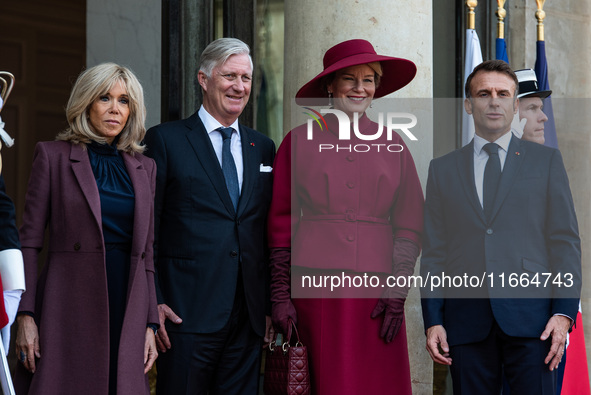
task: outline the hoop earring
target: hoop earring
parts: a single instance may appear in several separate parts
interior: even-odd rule
[[[332,92],[328,92],[329,106],[333,106],[333,97]]]

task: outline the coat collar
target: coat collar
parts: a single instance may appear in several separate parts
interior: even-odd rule
[[[102,231],[102,225],[100,205],[100,198],[96,182],[90,163],[88,153],[84,148],[82,144],[71,144],[70,155],[70,160],[72,163],[72,169],[80,187],[86,199],[95,219],[97,225]]]
[[[506,158],[494,203],[490,222],[493,222],[495,217],[500,209],[514,183],[516,176],[520,169],[526,154],[526,145],[522,143],[520,139],[512,135],[510,144],[509,145]]]
[[[148,174],[142,163],[134,156],[124,152],[121,154],[124,160],[125,166],[133,186],[135,199],[134,212],[134,224],[132,246],[132,253],[144,251],[145,247],[145,240],[147,240],[150,223],[150,217],[145,214],[150,213],[154,197],[152,193],[150,179]]]
[[[481,207],[476,189],[474,175],[474,139],[468,144],[460,149],[460,156],[457,163],[458,173],[460,176],[465,193],[471,206],[483,222],[487,222],[482,207]]]
[[[259,153],[260,147],[255,144],[253,138],[253,131],[241,125],[240,124],[240,129],[242,144],[243,168],[244,174],[241,195],[238,206],[238,216],[241,216],[248,204],[249,200],[252,195],[257,178],[259,175],[261,163],[257,159],[262,157]]]
[[[134,212],[134,223],[131,250],[132,257],[141,255],[146,249],[146,241],[150,243],[154,242],[148,238],[151,226],[153,226],[153,207],[154,197],[150,177],[143,165],[136,157],[124,152],[122,154],[127,171],[133,186],[135,199]],[[139,262],[139,259],[131,259],[131,263],[129,275],[128,298],[132,289],[131,282],[135,277]]]

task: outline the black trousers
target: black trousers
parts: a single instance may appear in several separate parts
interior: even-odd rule
[[[230,319],[223,329],[215,333],[201,334],[168,332],[172,348],[165,353],[160,353],[157,362],[157,395],[164,395],[254,395],[258,394],[262,340],[253,330],[250,323],[243,291],[239,285]],[[243,281],[239,280],[240,286]]]
[[[130,262],[131,258],[130,254],[131,246],[124,244],[120,245],[114,244],[106,244],[106,269],[108,290],[109,312],[110,359],[109,370],[109,395],[117,395],[117,377],[119,349],[121,332],[125,314]]]
[[[544,342],[537,338],[519,338],[506,335],[495,322],[488,337],[480,342],[450,347],[450,355],[452,359],[451,371],[454,395],[500,395],[502,387],[504,373],[512,394],[529,395],[554,395],[556,387],[556,370],[550,371],[544,361],[550,349],[551,343],[551,337]]]

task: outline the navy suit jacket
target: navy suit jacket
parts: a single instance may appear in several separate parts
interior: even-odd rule
[[[4,178],[0,175],[0,251],[11,249],[20,249],[20,244],[15,221],[15,208],[13,203],[9,196],[6,194]],[[2,297],[0,300],[0,325],[3,326],[8,323],[8,319],[5,313],[5,306]],[[0,276],[0,297],[3,296],[2,280]]]
[[[241,270],[247,307],[252,327],[259,336],[265,335],[265,314],[269,311],[268,270],[268,256],[266,244],[266,219],[272,191],[272,172],[260,172],[260,165],[272,166],[275,152],[274,141],[254,130],[240,125],[244,171],[243,183],[239,203],[235,213],[225,182],[224,176],[209,137],[197,113],[186,119],[165,123],[151,128],[146,135],[147,155],[155,159],[157,166],[157,181],[155,203],[155,246],[156,282],[159,303],[165,303],[183,319],[183,324],[177,325],[167,322],[167,330],[188,333],[210,333],[218,331],[225,326],[232,310],[239,272]]]
[[[488,334],[494,319],[506,334],[517,337],[539,337],[552,314],[564,314],[574,319],[577,315],[581,283],[581,255],[577,221],[567,176],[560,151],[537,144],[520,140],[513,136],[510,143],[491,218],[487,221],[477,195],[474,178],[474,152],[473,141],[463,148],[434,160],[430,163],[426,195],[423,252],[421,263],[422,277],[443,275],[474,277],[472,286],[460,287],[422,289],[422,304],[425,329],[440,324],[446,329],[450,345],[466,344],[483,340]],[[534,281],[537,272],[541,284],[511,287],[509,277],[512,273]],[[560,278],[573,286],[558,285],[551,283],[560,272]],[[544,285],[548,277],[545,273],[551,273],[550,281]],[[475,277],[481,280],[478,286]]]
[[[0,250],[13,249],[20,249],[20,244],[18,236],[18,231],[15,222],[15,208],[13,203],[9,196],[6,194],[4,178],[0,175],[0,228],[2,229],[0,237]]]

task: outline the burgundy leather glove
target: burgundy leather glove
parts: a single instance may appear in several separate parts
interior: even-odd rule
[[[373,319],[384,313],[384,317],[381,329],[380,330],[380,337],[382,337],[386,343],[390,343],[398,333],[403,322],[404,316],[404,307],[405,299],[392,299],[384,295],[378,301],[370,317]]]
[[[404,317],[404,304],[408,293],[409,287],[392,287],[385,290],[371,314],[373,320],[383,313],[384,317],[380,331],[380,335],[386,343],[390,343],[398,333],[402,324]],[[416,260],[420,252],[419,246],[411,240],[403,238],[397,238],[394,242],[393,260],[394,276],[409,276],[413,274]]]
[[[288,248],[273,248],[270,252],[270,261],[271,281],[270,285],[272,308],[272,321],[275,328],[279,331],[284,334],[288,333],[290,318],[297,325],[297,316],[295,308],[291,300],[290,289],[290,270],[291,250]]]

